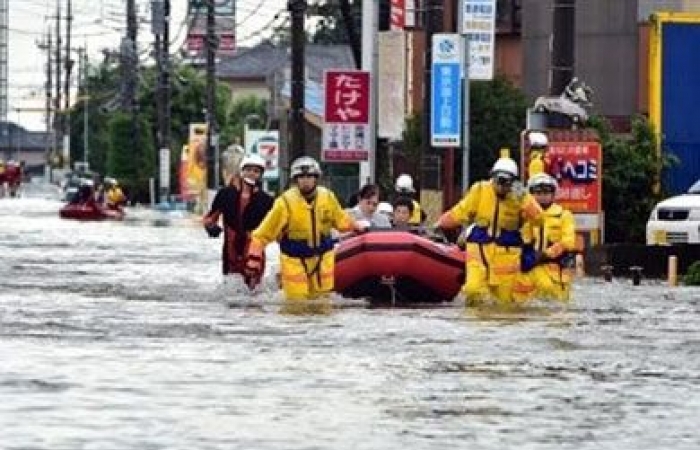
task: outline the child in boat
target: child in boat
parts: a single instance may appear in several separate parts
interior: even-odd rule
[[[412,227],[411,219],[414,209],[414,204],[411,198],[404,196],[400,196],[394,201],[393,206],[394,211],[393,216],[393,227],[396,229],[408,229]]]

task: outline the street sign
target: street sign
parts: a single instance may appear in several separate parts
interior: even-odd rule
[[[462,91],[461,75],[462,55],[461,37],[457,34],[440,33],[432,36],[432,62],[431,67],[432,71],[430,129],[431,145],[435,147],[456,147],[460,145],[461,131]]]
[[[462,13],[461,17],[460,32],[465,35],[469,44],[469,80],[492,80],[494,72],[495,21],[496,13],[496,0],[461,0]]]
[[[348,70],[327,70],[324,75],[325,102],[324,109],[324,121],[321,160],[331,162],[356,162],[367,161],[369,157],[370,145],[369,139],[370,87],[370,75],[368,71]]]

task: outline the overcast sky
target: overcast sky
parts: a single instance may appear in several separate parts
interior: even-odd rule
[[[31,130],[45,130],[43,113],[32,110],[43,108],[45,103],[45,75],[46,53],[38,48],[37,44],[46,38],[47,30],[55,31],[56,4],[61,3],[61,14],[65,17],[67,0],[9,0],[9,57],[8,120],[19,123]],[[121,36],[125,34],[126,0],[72,0],[73,18],[71,48],[87,47],[89,56],[95,62],[102,59],[101,50],[105,48],[117,49]],[[281,17],[274,23],[279,24],[287,17],[285,0],[236,0],[238,45],[249,46],[259,41],[264,31],[260,29],[268,24],[282,11]],[[171,0],[172,8],[171,31],[172,53],[183,43],[186,32],[186,0]],[[150,24],[141,24],[139,31],[139,49],[142,53],[152,42]],[[150,0],[135,0],[141,18],[150,20]],[[61,25],[65,46],[65,21]],[[72,72],[74,85],[77,65]]]

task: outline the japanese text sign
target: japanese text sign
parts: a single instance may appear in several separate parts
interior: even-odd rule
[[[556,201],[573,212],[580,213],[599,213],[602,209],[602,154],[600,142],[550,142],[547,153],[549,164],[548,172],[559,182],[559,188],[557,192]]]
[[[368,71],[326,71],[324,80],[325,92],[325,113],[324,117],[326,122],[347,123],[369,123],[370,78]]]
[[[432,45],[432,69],[430,127],[431,145],[437,147],[451,147],[459,145],[461,137],[462,87],[461,78],[462,64],[461,39],[458,34],[434,34]]]
[[[321,158],[325,161],[340,162],[358,162],[368,160],[369,153],[370,76],[369,72],[352,70],[328,70],[324,76],[325,97],[323,138]]]

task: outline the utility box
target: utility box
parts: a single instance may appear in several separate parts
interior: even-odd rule
[[[659,137],[659,152],[670,152],[679,159],[679,163],[662,174],[671,194],[685,192],[700,176],[700,128],[698,119],[700,104],[700,13],[684,13],[660,12],[652,15],[650,35],[650,74],[649,110],[650,118]]]

